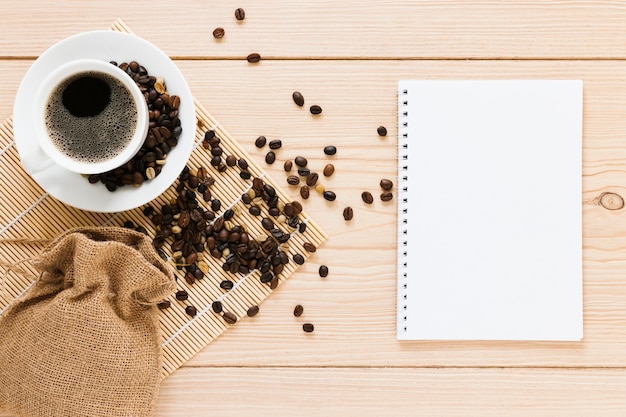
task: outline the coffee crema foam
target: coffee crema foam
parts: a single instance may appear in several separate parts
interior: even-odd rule
[[[88,163],[97,163],[117,157],[126,147],[132,139],[137,128],[138,116],[135,101],[131,93],[120,81],[109,75],[94,71],[88,71],[71,76],[59,84],[50,95],[47,101],[45,120],[47,131],[55,147],[66,156],[77,161]],[[72,82],[85,77],[93,77],[106,82],[110,89],[110,97],[105,108],[98,115],[80,117],[74,116],[63,103],[63,93]],[[88,98],[90,92],[82,92]]]

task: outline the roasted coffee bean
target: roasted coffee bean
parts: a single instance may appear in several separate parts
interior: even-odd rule
[[[322,108],[318,105],[312,105],[310,108],[310,110],[311,114],[316,115],[318,115],[322,113]]]
[[[367,204],[372,204],[374,200],[372,194],[368,191],[363,191],[361,195],[362,200]]]
[[[323,150],[326,155],[335,155],[337,151],[337,149],[335,146],[329,145],[324,148],[324,150]]]
[[[323,197],[328,201],[334,201],[336,198],[336,194],[332,191],[324,191],[323,193]]]
[[[234,210],[232,209],[227,209],[223,214],[224,221],[225,220],[231,220],[234,216]]]
[[[391,201],[393,198],[393,193],[390,191],[383,191],[380,196],[381,200],[387,202],[387,201]]]
[[[296,305],[294,309],[293,314],[295,317],[299,317],[303,314],[304,310],[303,306],[299,304],[297,305]]]
[[[329,270],[327,266],[325,265],[321,265],[319,268],[319,276],[323,278],[327,277],[329,272]]]
[[[299,233],[303,233],[305,232],[307,227],[307,223],[303,222],[299,224],[298,229]]]
[[[224,312],[223,314],[223,318],[226,323],[230,324],[234,324],[237,322],[237,318],[233,313],[229,312]]]
[[[274,223],[270,218],[264,217],[266,218],[263,218],[261,223],[263,228],[269,231],[273,229],[274,227]]]
[[[222,160],[220,156],[213,156],[210,162],[210,164],[214,167],[219,167],[222,162]]]
[[[196,307],[190,305],[185,308],[185,312],[190,316],[193,317],[197,315],[197,311]]]
[[[263,148],[265,145],[267,141],[266,137],[264,136],[259,136],[255,141],[255,146],[258,148]]]
[[[211,306],[213,311],[218,314],[222,312],[223,309],[222,304],[220,301],[214,301]]]
[[[296,264],[300,265],[304,264],[305,260],[303,256],[300,254],[294,254],[292,259]]]
[[[302,326],[304,332],[310,333],[314,331],[314,325],[311,323],[304,323]]]
[[[236,165],[237,163],[237,158],[233,155],[228,155],[225,160],[227,166],[232,167]]]
[[[275,140],[271,140],[268,145],[270,149],[275,150],[280,149],[282,146],[282,141],[278,139],[273,139]]]
[[[183,290],[180,290],[176,292],[175,297],[178,301],[184,301],[188,299],[188,295],[187,291]]]
[[[188,285],[193,285],[195,282],[195,276],[191,273],[187,272],[184,277],[185,281]]]
[[[246,171],[241,171],[239,174],[240,178],[245,179],[243,180],[248,180],[252,177],[251,176],[250,172]]]
[[[135,226],[134,222],[132,220],[128,220],[124,222],[123,226],[124,228],[133,229]]]
[[[304,98],[302,94],[298,91],[294,91],[292,94],[292,98],[295,104],[301,107],[304,105]]]
[[[234,286],[234,285],[233,281],[229,280],[222,280],[219,287],[225,290],[231,290]]]
[[[162,310],[165,309],[170,308],[171,304],[172,303],[168,300],[166,300],[159,302],[157,305],[158,308]]]
[[[245,18],[245,10],[242,8],[237,8],[234,14],[237,21],[243,21]]]
[[[250,53],[246,58],[249,63],[258,63],[261,59],[261,57],[259,53]]]
[[[287,183],[291,185],[297,185],[300,183],[300,179],[298,176],[294,175],[289,175],[287,178]]]
[[[259,311],[259,307],[255,305],[249,308],[246,313],[248,317],[253,317],[257,315]]]
[[[308,163],[307,159],[305,157],[301,156],[296,156],[294,160],[295,164],[299,167],[306,167]]]
[[[380,186],[383,190],[388,191],[392,189],[393,187],[393,183],[391,180],[387,179],[381,179],[380,182]]]
[[[148,206],[144,208],[143,213],[146,216],[151,216],[155,211],[153,207],[152,206]]]
[[[377,128],[377,132],[379,136],[383,137],[387,135],[387,129],[382,125]]]
[[[319,176],[316,172],[312,172],[307,176],[306,180],[306,184],[309,186],[315,186],[317,183]]]
[[[286,172],[290,172],[292,168],[293,164],[291,160],[286,160],[284,163],[284,171]]]
[[[250,214],[254,216],[258,216],[261,214],[261,210],[258,206],[254,205],[252,206],[250,206],[250,208],[248,210]]]
[[[274,163],[276,159],[276,156],[274,152],[273,151],[269,151],[266,155],[265,158],[265,162],[270,165]]]
[[[270,282],[269,283],[269,287],[272,291],[273,290],[277,288],[280,281],[279,280],[278,276],[274,276]],[[282,268],[283,265],[278,265]],[[278,271],[277,274],[279,273]]]
[[[298,174],[305,177],[309,175],[310,173],[310,169],[306,167],[302,167],[298,168]]]
[[[305,200],[309,198],[310,194],[309,188],[307,185],[303,185],[300,189],[300,194],[301,198]]]
[[[241,170],[247,170],[249,167],[247,160],[243,158],[241,158],[237,160],[237,164]]]
[[[304,244],[303,242],[303,247],[307,252],[312,253],[316,252],[316,246],[309,242],[305,242]]]
[[[324,167],[323,174],[325,177],[329,177],[334,173],[335,169],[334,165],[332,164],[328,164]]]
[[[344,220],[349,221],[353,219],[353,210],[350,206],[344,208],[343,213]]]
[[[211,202],[211,209],[215,212],[219,211],[221,207],[221,201],[218,199],[213,199]]]
[[[217,39],[220,39],[224,37],[225,32],[224,28],[220,27],[219,27],[213,30],[213,37]]]

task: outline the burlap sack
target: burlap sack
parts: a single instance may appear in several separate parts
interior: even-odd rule
[[[149,240],[142,234],[124,228],[83,228],[68,231],[53,241],[32,263],[42,273],[33,286],[11,305],[0,320],[0,409],[21,417],[34,417],[149,416],[153,414],[161,375],[161,346],[158,310],[155,303],[165,298],[174,290],[175,284],[169,268],[156,254]]]

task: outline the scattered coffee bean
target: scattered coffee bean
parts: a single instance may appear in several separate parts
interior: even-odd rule
[[[374,200],[372,194],[368,191],[363,191],[361,195],[362,200],[367,204],[372,204]]]
[[[152,206],[148,206],[144,208],[143,213],[146,216],[151,216],[154,212],[155,211],[153,207]]]
[[[276,159],[276,156],[274,152],[273,151],[269,151],[266,155],[265,158],[265,162],[270,165],[274,163]]]
[[[185,308],[185,312],[190,316],[193,317],[197,315],[197,308],[191,305]]]
[[[233,281],[229,280],[222,280],[220,284],[220,288],[221,288],[228,291],[229,290],[231,290],[234,286],[234,285]]]
[[[326,200],[330,201],[334,201],[336,198],[336,194],[332,191],[325,191],[323,192],[323,196]]]
[[[334,173],[335,169],[334,165],[332,164],[328,164],[324,167],[323,174],[325,177],[329,177]]]
[[[261,59],[261,58],[260,54],[256,53],[250,53],[247,57],[247,61],[250,63],[258,63]]]
[[[257,315],[259,311],[259,307],[255,305],[249,308],[246,313],[248,317],[253,317]]]
[[[266,217],[262,219],[261,223],[263,228],[269,231],[273,229],[274,227],[274,222],[269,218]]]
[[[268,145],[270,149],[275,150],[280,149],[282,146],[282,141],[278,139],[274,139],[269,142],[269,145]]]
[[[309,198],[310,194],[310,191],[308,186],[307,185],[303,185],[300,189],[300,194],[301,198],[305,199],[305,200]]]
[[[382,125],[377,128],[377,132],[379,136],[383,137],[387,135],[387,129]]]
[[[353,219],[353,210],[350,206],[344,208],[343,213],[344,220],[349,221]]]
[[[226,158],[226,165],[230,167],[234,167],[237,163],[237,158],[233,155],[228,155]]]
[[[219,27],[213,30],[213,37],[217,39],[220,39],[224,37],[225,32],[224,28],[220,27]]]
[[[242,8],[237,8],[234,14],[237,21],[243,21],[245,18],[245,10]]]
[[[294,160],[295,164],[299,167],[306,167],[308,163],[308,161],[305,157],[301,156],[296,156],[296,157]]]
[[[393,183],[391,180],[387,179],[381,179],[380,182],[380,187],[384,190],[388,191],[392,189],[393,187]]]
[[[306,167],[302,167],[298,168],[298,174],[305,177],[309,175],[310,173],[310,169]]]
[[[305,242],[304,244],[303,242],[303,247],[307,252],[312,253],[316,252],[316,246],[309,242]]]
[[[294,255],[293,256],[293,260],[296,264],[300,265],[304,264],[305,260],[303,256],[300,254],[296,254]]]
[[[318,105],[312,105],[310,108],[310,110],[311,114],[316,115],[318,115],[322,113],[322,108]]]
[[[267,141],[266,137],[264,136],[259,136],[255,141],[255,146],[258,148],[263,148],[265,145]]]
[[[226,323],[231,324],[235,324],[237,321],[237,317],[231,312],[224,312],[223,314],[223,318]]]
[[[286,160],[284,163],[284,171],[286,172],[290,172],[293,166],[293,164],[291,160]]]
[[[301,107],[304,105],[304,99],[303,95],[299,92],[298,91],[294,91],[292,95],[293,100],[295,103],[297,105]]]
[[[309,186],[314,186],[317,184],[319,176],[316,172],[311,172],[306,178],[306,184]]]
[[[327,266],[325,265],[321,265],[319,268],[319,273],[320,277],[324,278],[328,276],[329,270]]]
[[[183,290],[180,290],[176,292],[175,297],[178,301],[184,301],[188,299],[188,295],[187,291]]]
[[[393,198],[393,193],[390,191],[383,191],[380,196],[381,200],[387,202],[387,201],[391,201]]]
[[[246,170],[249,168],[249,165],[246,159],[242,158],[241,158],[237,160],[237,164],[241,170]]]
[[[287,183],[291,185],[297,185],[300,183],[300,179],[298,176],[294,175],[289,175],[287,178]]]
[[[171,303],[169,300],[166,300],[159,302],[157,305],[158,308],[162,310],[166,309],[171,307]]]
[[[335,155],[337,151],[337,149],[335,146],[329,145],[324,148],[324,153],[327,155]]]
[[[214,301],[211,306],[213,311],[218,314],[222,312],[223,309],[222,304],[220,301]]]
[[[302,326],[304,332],[310,333],[314,331],[314,325],[311,323],[304,323]]]
[[[303,314],[304,310],[303,306],[299,304],[297,305],[296,305],[294,309],[293,314],[295,317],[299,317]]]

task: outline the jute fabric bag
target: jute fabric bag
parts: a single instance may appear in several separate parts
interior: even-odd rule
[[[21,417],[106,417],[149,416],[153,414],[161,377],[161,341],[157,303],[167,297],[175,288],[172,271],[156,254],[148,237],[128,229],[111,227],[71,229],[53,240],[32,262],[41,274],[32,287],[9,307],[0,320],[0,409]]]

